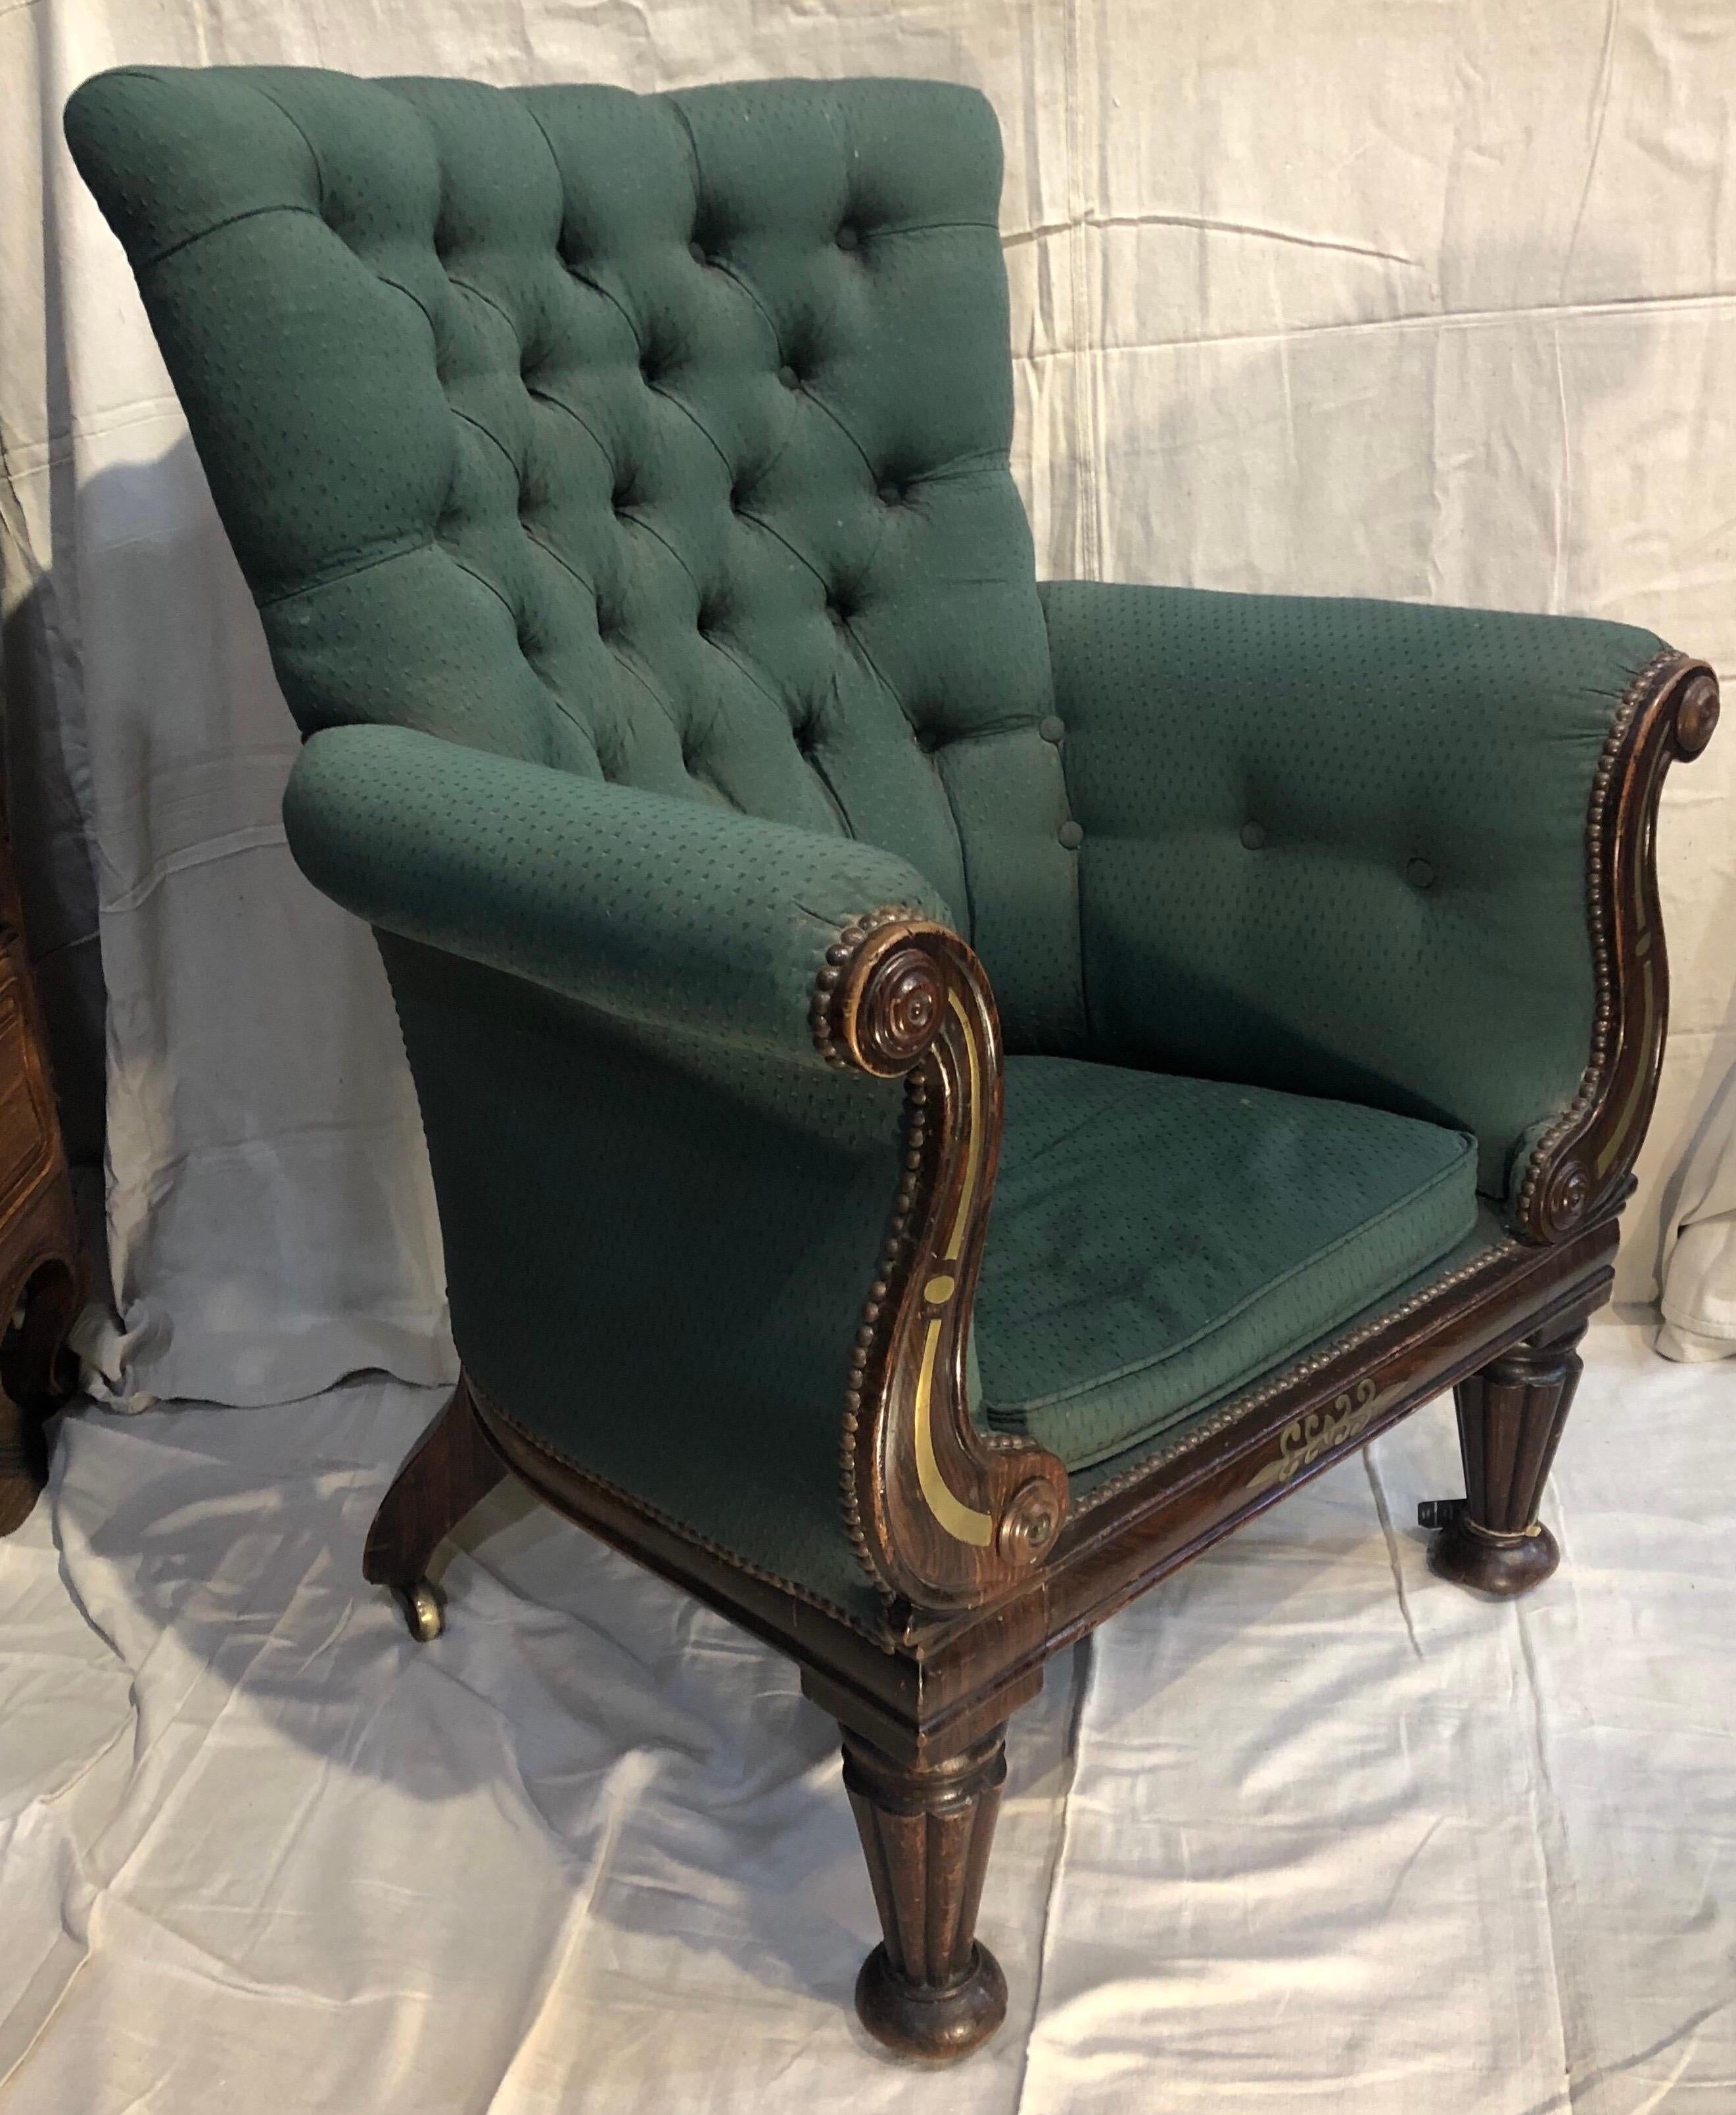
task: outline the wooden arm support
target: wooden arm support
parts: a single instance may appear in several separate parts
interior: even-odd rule
[[[1711,738],[1720,713],[1718,682],[1709,666],[1678,652],[1656,655],[1632,684],[1615,721],[1594,781],[1587,833],[1588,911],[1596,996],[1592,1047],[1587,1070],[1572,1103],[1536,1143],[1519,1177],[1511,1217],[1514,1231],[1530,1241],[1552,1244],[1619,1206],[1650,1120],[1662,1062],[1668,1008],[1668,975],[1656,869],[1656,822],[1663,781],[1670,762],[1697,759]]]
[[[820,973],[812,1012],[817,1044],[831,1065],[907,1080],[903,1163],[885,1249],[853,1346],[844,1425],[843,1475],[845,1518],[859,1553],[882,1589],[914,1613],[973,1608],[1021,1583],[1054,1546],[1067,1509],[1067,1478],[1060,1462],[1031,1441],[981,1432],[970,1415],[966,1383],[968,1339],[978,1272],[996,1176],[1002,1118],[1002,1056],[997,1013],[982,965],[964,940],[941,925],[895,907],[875,912],[843,932]]]

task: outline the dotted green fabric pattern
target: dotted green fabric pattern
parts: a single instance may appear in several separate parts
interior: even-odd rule
[[[315,733],[299,756],[283,804],[287,837],[300,866],[318,888],[376,927],[529,979],[630,1023],[684,1028],[721,1044],[780,1053],[797,1067],[823,1071],[808,1015],[817,975],[841,927],[866,907],[894,902],[944,920],[939,896],[905,861],[871,846],[598,782],[394,727],[346,727]]]
[[[1471,1131],[1479,1140],[1482,1191],[1500,1197],[1514,1142],[1571,1099],[1588,1058],[1595,998],[1586,903],[1585,833],[1592,778],[1624,691],[1662,644],[1649,633],[1602,622],[1399,604],[1070,583],[1044,587],[1070,809],[1080,828],[1079,884],[1089,1055],[1375,1104]]]
[[[538,984],[386,934],[380,941],[421,1103],[445,1245],[454,1334],[469,1372],[531,1431],[586,1469],[651,1503],[680,1525],[870,1626],[878,1621],[879,1599],[845,1535],[840,1493],[841,1420],[850,1348],[879,1255],[900,1165],[901,1085],[797,1067],[777,1054],[600,1016]]]
[[[1157,1434],[1317,1338],[1454,1247],[1477,1223],[1474,1141],[1463,1134],[1376,1110],[1245,1087],[1060,1059],[1015,1058],[1008,1066],[1003,1153],[974,1317],[985,1415],[997,1429],[1030,1432],[1074,1468],[1087,1466]]]
[[[1005,282],[996,223],[1001,151],[992,110],[974,90],[923,80],[763,81],[653,96],[582,85],[506,91],[456,80],[369,81],[316,70],[130,68],[85,82],[66,112],[74,157],[124,243],[291,704],[304,728],[387,721],[594,778],[881,845],[919,870],[989,961],[1015,1039],[1042,1038],[1077,1014],[1077,931],[1058,758],[1037,732],[1051,691],[1029,532],[1008,465],[1012,402]]]
[[[756,82],[651,97],[587,85],[520,90],[291,70],[127,68],[86,82],[66,113],[74,157],[123,242],[306,746],[286,804],[291,846],[310,876],[378,929],[428,1135],[459,1348],[476,1378],[552,1444],[707,1538],[865,1622],[877,1603],[842,1533],[836,1467],[846,1356],[899,1172],[898,1088],[825,1070],[806,1025],[813,975],[836,927],[884,902],[909,902],[969,934],[992,977],[1012,1051],[1008,1128],[977,1326],[987,1401],[1082,1467],[1145,1443],[1446,1254],[1474,1212],[1473,1134],[1491,1195],[1515,1140],[1572,1094],[1592,1025],[1582,839],[1592,771],[1621,692],[1659,642],[1619,626],[1475,612],[1061,584],[1041,590],[1008,460],[1012,400],[994,115],[973,91],[928,81]]]

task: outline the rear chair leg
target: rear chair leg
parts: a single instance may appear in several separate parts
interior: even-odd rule
[[[0,1312],[0,1333],[6,1338],[0,1356],[0,1536],[11,1533],[27,1518],[48,1478],[48,1454],[44,1423],[47,1414],[73,1392],[77,1379],[77,1363],[64,1343],[78,1309],[81,1279],[76,1267],[63,1258],[53,1257],[36,1269],[16,1299],[21,1313],[16,1329],[7,1330],[5,1312]]]
[[[363,1561],[364,1576],[370,1582],[392,1587],[403,1609],[412,1636],[423,1643],[437,1637],[444,1627],[443,1599],[425,1575],[437,1547],[476,1503],[506,1476],[506,1467],[488,1443],[474,1414],[467,1384],[462,1375],[447,1405],[406,1458],[379,1507],[368,1536]]]
[[[1583,1365],[1575,1349],[1587,1325],[1583,1319],[1513,1346],[1457,1386],[1455,1395],[1467,1492],[1465,1500],[1436,1502],[1419,1507],[1419,1525],[1435,1528],[1427,1560],[1437,1575],[1494,1596],[1514,1597],[1540,1584],[1557,1569],[1560,1555],[1555,1538],[1537,1517],[1541,1494]]]

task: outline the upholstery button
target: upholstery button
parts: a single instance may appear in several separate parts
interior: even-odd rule
[[[882,503],[888,507],[901,503],[905,497],[904,489],[895,481],[888,479],[882,482],[877,488],[877,496]]]
[[[704,247],[698,239],[693,239],[688,244],[689,252],[694,261],[702,265],[708,264],[709,259]]]
[[[859,231],[852,225],[846,223],[838,228],[836,237],[837,246],[841,250],[848,251],[859,249],[861,240]]]
[[[777,379],[785,388],[793,390],[799,387],[799,378],[795,367],[786,363],[780,366],[777,371]]]
[[[1041,719],[1037,732],[1045,741],[1058,745],[1063,740],[1065,732],[1064,722],[1058,716],[1050,715]]]
[[[1081,825],[1074,820],[1070,819],[1061,824],[1057,833],[1058,841],[1065,848],[1076,849],[1083,842],[1084,833]]]
[[[1267,841],[1267,834],[1264,828],[1256,822],[1250,821],[1242,826],[1239,834],[1240,842],[1244,847],[1251,851],[1257,851],[1264,847]]]
[[[1408,881],[1419,890],[1427,889],[1431,886],[1436,878],[1435,870],[1429,862],[1421,858],[1413,858],[1406,867],[1406,876]]]

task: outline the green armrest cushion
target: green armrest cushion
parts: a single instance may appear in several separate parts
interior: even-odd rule
[[[886,904],[907,904],[944,923],[946,906],[907,861],[868,845],[740,814],[715,805],[618,786],[396,727],[360,725],[323,730],[305,745],[284,796],[285,825],[296,862],[317,887],[378,929],[526,979],[634,1025],[699,1032],[727,1045],[819,1063],[808,1010],[826,951],[851,919]]]
[[[1662,644],[1649,632],[1596,621],[1354,600],[1259,596],[1088,583],[1044,585],[1069,801],[1080,827],[1080,923],[1090,1056],[1376,1105],[1472,1132],[1479,1140],[1479,1189],[1500,1197],[1516,1145],[1573,1097],[1590,1053],[1596,995],[1587,909],[1587,825],[1596,768],[1627,692]]]

